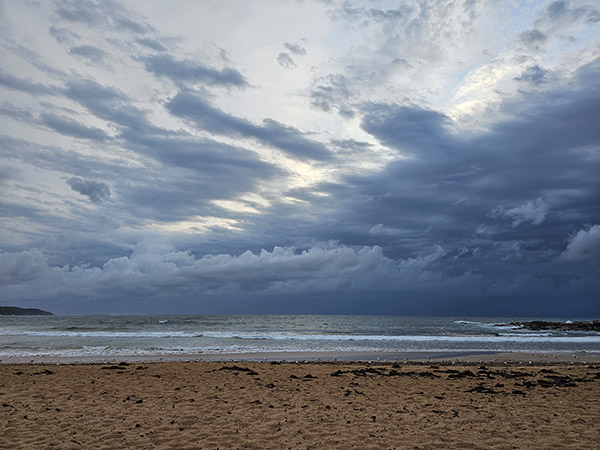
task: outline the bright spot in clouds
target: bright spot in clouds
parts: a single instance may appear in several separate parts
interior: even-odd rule
[[[600,7],[588,0],[517,2],[476,1],[375,3],[367,1],[246,2],[216,1],[163,3],[138,1],[3,2],[0,7],[0,188],[0,296],[4,303],[68,312],[147,312],[273,312],[296,312],[301,298],[313,298],[314,312],[495,314],[600,315],[599,247],[600,149]]]

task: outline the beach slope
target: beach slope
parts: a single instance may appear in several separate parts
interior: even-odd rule
[[[600,364],[470,364],[329,362],[323,363],[190,362],[47,365],[36,364],[0,365],[0,449],[54,448],[69,449],[94,448],[146,448],[169,449],[223,448],[349,448],[372,449],[487,448],[491,449],[542,448],[594,448],[600,441]]]

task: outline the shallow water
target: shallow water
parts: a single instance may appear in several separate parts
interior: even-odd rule
[[[96,357],[227,354],[317,352],[421,353],[448,352],[539,352],[543,353],[585,351],[600,352],[600,333],[553,331],[536,332],[500,325],[522,318],[489,318],[317,315],[145,316],[95,316],[0,316],[0,359],[32,357]]]

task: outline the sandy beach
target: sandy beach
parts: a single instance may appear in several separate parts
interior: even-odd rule
[[[268,362],[229,361],[68,364],[0,364],[0,449],[60,448],[65,449],[109,448],[162,449],[235,448],[341,448],[382,449],[485,448],[494,449],[553,448],[592,449],[600,443],[600,363],[534,362],[491,360],[479,362]]]

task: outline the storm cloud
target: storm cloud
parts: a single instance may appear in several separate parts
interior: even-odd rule
[[[221,295],[306,295],[330,293],[367,293],[373,290],[392,292],[402,289],[410,292],[423,289],[431,292],[465,283],[464,277],[449,280],[435,271],[435,264],[444,253],[441,249],[433,249],[432,253],[419,258],[396,261],[385,257],[379,247],[352,248],[333,243],[323,243],[304,250],[277,247],[255,253],[247,251],[239,255],[220,254],[196,257],[189,252],[178,251],[167,246],[142,242],[127,256],[110,259],[100,267],[58,267],[49,265],[44,255],[37,249],[24,252],[0,253],[0,278],[7,287],[10,300],[21,298],[39,298],[40,293],[31,288],[51,282],[54,287],[42,295],[49,300],[60,296],[65,302],[83,296],[86,302],[125,300],[142,299],[160,287],[170,289],[170,294],[158,294],[165,299],[174,292],[191,300],[198,296],[217,297]],[[247,301],[256,302],[251,296]]]
[[[104,183],[90,180],[86,180],[78,177],[73,177],[66,181],[68,185],[75,191],[89,198],[94,203],[99,204],[110,199],[111,194],[108,186]]]
[[[598,8],[586,0],[544,1],[513,6],[500,2],[404,2],[399,8],[380,8],[361,0],[322,2],[274,2],[268,9],[252,3],[233,6],[227,2],[168,5],[103,0],[95,2],[4,3],[0,23],[3,63],[0,73],[0,181],[4,195],[0,201],[0,295],[5,302],[63,313],[166,312],[196,313],[281,312],[404,314],[598,316],[600,250],[600,55],[596,37],[600,19]]]

